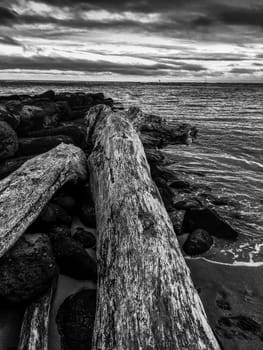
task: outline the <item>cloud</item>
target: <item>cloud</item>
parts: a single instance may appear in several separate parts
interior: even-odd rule
[[[11,37],[7,36],[0,36],[0,44],[15,46],[21,46],[21,43],[20,43],[16,40]]]
[[[258,72],[258,70],[246,68],[233,68],[230,72],[234,74],[243,75],[248,74],[252,74]]]
[[[8,25],[13,23],[17,21],[17,13],[14,11],[6,7],[0,6],[0,26],[3,25]]]
[[[154,63],[150,65],[140,64],[132,64],[111,62],[104,60],[95,61],[79,59],[72,59],[61,57],[53,57],[37,56],[29,58],[23,57],[9,57],[7,60],[6,57],[0,56],[0,70],[7,70],[14,69],[44,71],[52,70],[71,71],[89,73],[112,73],[126,75],[152,75],[157,76],[160,74],[172,74],[180,71],[197,72],[204,71],[207,69],[197,64],[189,64],[181,62],[176,65],[158,63]]]

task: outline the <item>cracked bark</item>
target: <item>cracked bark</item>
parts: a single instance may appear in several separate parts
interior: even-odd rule
[[[164,206],[158,190],[151,178],[150,170],[140,138],[133,126],[121,112],[114,113],[108,107],[100,105],[92,109],[86,117],[89,140],[94,148],[88,160],[91,185],[96,211],[98,238],[97,254],[98,262],[98,295],[96,317],[93,338],[93,350],[158,350],[216,350],[220,348],[210,327],[198,294],[193,285],[188,268],[181,253],[173,227]]]

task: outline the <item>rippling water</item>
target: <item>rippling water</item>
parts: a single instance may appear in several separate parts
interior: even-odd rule
[[[199,130],[199,136],[196,142],[190,146],[171,147],[168,152],[173,155],[175,162],[174,168],[180,170],[182,174],[199,173],[193,177],[194,181],[211,187],[213,194],[231,198],[233,203],[232,209],[226,208],[221,208],[223,215],[229,218],[233,224],[246,238],[239,241],[239,245],[233,253],[235,257],[242,255],[248,246],[250,250],[247,255],[251,259],[251,246],[259,260],[263,261],[263,248],[261,249],[263,242],[263,93],[263,84],[150,84],[128,83],[1,83],[0,87],[0,94],[25,94],[42,92],[49,88],[58,91],[72,91],[103,92],[108,96],[120,101],[124,106],[137,105],[145,111],[151,112],[176,121],[187,122],[197,126]]]

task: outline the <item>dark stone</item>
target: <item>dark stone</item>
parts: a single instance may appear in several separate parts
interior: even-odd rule
[[[43,98],[51,100],[54,100],[55,96],[55,92],[53,90],[49,90],[37,96],[39,98]]]
[[[27,132],[25,131],[37,130],[41,129],[43,126],[45,115],[44,111],[42,108],[32,105],[24,105],[21,110],[20,115],[21,121],[18,130],[21,133]]]
[[[220,318],[218,322],[217,330],[221,333],[227,338],[231,339],[232,338],[240,338],[253,340],[254,337],[258,337],[262,340],[263,336],[262,331],[262,325],[256,321],[246,315],[240,315],[231,317],[226,316]]]
[[[213,243],[213,240],[210,234],[206,231],[201,229],[197,229],[189,235],[188,239],[186,241],[183,246],[183,249],[186,253],[187,254],[192,256],[204,253],[208,250],[209,250]]]
[[[78,212],[79,217],[83,224],[91,228],[96,228],[96,217],[95,210],[94,206],[90,203],[89,202],[85,202],[80,205]]]
[[[73,140],[73,143],[77,146],[84,148],[86,144],[86,139],[87,135],[86,131],[86,127],[82,125],[75,125],[72,123],[68,123],[68,124],[50,129],[45,129],[33,131],[26,134],[27,137],[38,137],[53,136],[64,135],[70,137],[71,140]]]
[[[92,95],[94,100],[104,101],[102,100],[106,99],[104,98],[104,94],[102,93],[95,93],[93,94]]]
[[[174,204],[174,208],[178,210],[182,210],[197,209],[202,207],[202,203],[197,199],[188,199],[180,201],[179,201]]]
[[[168,213],[173,226],[173,228],[175,232],[177,235],[181,235],[182,233],[182,224],[184,216],[183,217],[183,212],[173,211],[169,211]]]
[[[94,248],[92,247],[96,246],[96,239],[94,235],[90,232],[81,227],[77,227],[76,230],[77,231],[73,234],[73,238],[77,241],[81,243],[85,248]]]
[[[4,121],[0,121],[0,160],[1,160],[14,156],[18,149],[18,140],[16,132],[12,129],[10,125]]]
[[[177,181],[173,181],[170,185],[170,187],[171,187],[175,189],[188,189],[190,188],[190,184],[186,181],[180,180],[175,180]]]
[[[55,102],[56,106],[56,110],[60,118],[60,120],[65,121],[63,120],[68,121],[73,119],[72,112],[72,110],[67,101],[57,101]]]
[[[16,152],[16,156],[20,157],[32,155],[38,155],[42,153],[44,153],[48,151],[62,143],[70,144],[74,143],[72,139],[68,136],[63,135],[60,135],[56,136],[51,136],[28,138],[19,138],[19,148],[17,154]]]
[[[62,207],[57,204],[49,202],[46,206],[42,211],[39,216],[39,220],[47,224],[51,225],[60,223],[61,224],[67,225],[67,226],[71,224],[72,220],[72,218]]]
[[[108,98],[103,100],[103,104],[107,105],[111,107],[113,107],[114,103],[113,99],[112,98]]]
[[[57,204],[64,209],[69,213],[72,215],[76,212],[76,208],[77,206],[76,201],[73,196],[71,196],[64,194],[60,194],[51,200],[53,201],[56,205]]]
[[[19,126],[20,122],[20,117],[19,115],[15,115],[8,111],[6,107],[4,105],[0,105],[0,121],[3,121],[7,123],[14,129],[15,129]]]
[[[91,290],[83,289],[77,293],[66,298],[60,307],[57,314],[56,321],[61,340],[62,348],[64,350],[90,350],[92,347],[92,340],[96,308],[96,290]]]
[[[57,277],[57,270],[50,243],[48,236],[41,234],[36,234],[32,235],[24,235],[15,245],[15,246],[0,259],[0,296],[12,302],[22,302],[30,300],[40,295],[46,291],[51,284],[53,279]]]
[[[221,238],[229,239],[233,240],[237,238],[238,234],[229,224],[222,219],[220,217],[215,211],[208,208],[201,209],[195,209],[187,210],[185,214],[183,223],[182,228],[183,233],[190,233],[197,229],[201,228],[207,231],[212,235]]]
[[[51,230],[50,235],[53,251],[57,262],[60,268],[60,272],[73,278],[81,280],[97,280],[97,267],[96,263],[90,256],[86,251],[82,244],[76,241],[71,237],[65,234],[64,230],[59,230],[55,228]]]

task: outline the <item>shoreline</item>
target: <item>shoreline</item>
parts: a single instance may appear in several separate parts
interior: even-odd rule
[[[43,94],[31,97],[27,95],[19,96],[0,97],[0,104],[5,107],[0,110],[0,123],[8,124],[7,129],[9,133],[8,142],[12,141],[2,154],[0,177],[0,181],[16,171],[24,162],[52,149],[62,142],[80,147],[84,150],[88,149],[89,145],[86,138],[86,127],[83,121],[85,115],[90,108],[99,104],[105,104],[114,109],[114,101],[100,93],[95,94],[73,93],[56,94],[50,90]],[[190,145],[194,140],[198,131],[192,126],[179,126],[174,135],[169,139],[169,133],[166,129],[160,137],[158,129],[147,130],[151,124],[153,118],[157,118],[157,124],[161,123],[157,116],[148,115],[149,124],[145,126],[146,134],[141,135],[153,178],[158,188],[175,230],[179,238],[182,233],[188,233],[187,240],[196,229],[200,228],[204,230],[213,231],[213,224],[215,229],[215,235],[230,241],[236,239],[238,233],[213,210],[208,206],[206,201],[196,198],[192,199],[191,184],[181,178],[179,174],[169,169],[170,160],[161,151],[154,148],[158,140],[160,148],[171,142]],[[190,267],[195,284],[201,288],[211,283],[213,287],[206,295],[208,299],[204,298],[203,302],[209,317],[213,322],[213,328],[221,342],[228,344],[228,335],[227,324],[220,325],[220,330],[216,329],[220,320],[211,314],[216,310],[212,301],[218,287],[214,280],[216,272],[222,284],[232,284],[223,277],[225,271],[221,271],[222,267],[226,268],[226,274],[232,275],[231,269],[240,271],[244,279],[248,278],[244,272],[248,269],[255,268],[253,275],[253,284],[255,289],[259,288],[256,282],[263,264],[251,266],[245,263],[241,265],[212,261],[205,257],[200,256],[192,258],[185,256],[185,260]],[[49,229],[50,220],[55,216],[55,222],[61,220],[61,214],[56,211],[62,209],[62,216],[69,216],[72,221],[73,217],[70,212],[78,200],[78,195],[82,198],[81,191],[87,190],[83,184],[78,188],[63,187],[48,203],[49,208],[41,218],[40,225],[44,225],[45,229]],[[59,288],[55,298],[56,302],[51,311],[52,329],[50,334],[58,340],[58,335],[54,329],[55,325],[55,318],[59,305],[70,294],[74,293],[84,286],[95,286],[88,281],[75,283],[71,281],[72,275],[78,276],[80,266],[71,267],[61,260],[60,269],[64,268],[71,276],[66,278],[67,282],[67,294],[60,273]],[[94,259],[95,248],[91,247],[93,253],[89,254],[87,249],[80,254],[80,245],[76,249],[76,260],[73,259],[71,263],[87,261],[89,266]],[[81,220],[94,220],[95,213],[94,204],[89,204],[85,209],[78,207],[82,214]],[[201,237],[194,247],[196,251],[205,244],[207,250],[213,249],[213,245],[208,243],[212,235],[209,231],[205,238]],[[245,330],[241,329],[242,335],[252,333],[251,338],[258,346],[259,338],[258,331]],[[192,216],[186,223],[186,213],[193,215],[194,211],[205,213],[205,218],[201,221]],[[75,232],[77,227],[82,226],[84,231],[90,231],[89,225],[80,225],[78,221],[71,225],[71,229]],[[56,236],[51,236],[52,245],[63,239],[58,231]],[[64,245],[75,244],[73,231],[72,231]],[[40,226],[30,226],[29,234],[36,233]],[[230,303],[238,304],[238,298],[242,297],[235,295]],[[241,307],[237,308],[233,317],[239,316]],[[257,290],[256,301],[263,296]],[[240,281],[236,281],[236,289],[241,287]],[[239,327],[231,321],[231,329]],[[57,246],[59,259],[63,254]],[[236,343],[235,338],[228,349],[232,349],[232,343]],[[184,200],[178,200],[186,193]],[[84,272],[92,273],[88,268]],[[133,109],[129,113],[138,112]],[[249,304],[245,304],[248,311]],[[64,198],[61,202],[60,196]],[[221,236],[225,229],[223,238]],[[210,220],[212,224],[207,224]],[[183,244],[181,249],[185,249]]]

